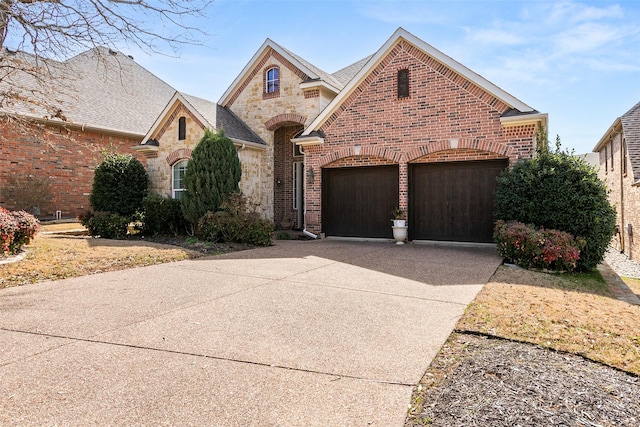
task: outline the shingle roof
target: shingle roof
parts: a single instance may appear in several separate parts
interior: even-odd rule
[[[324,81],[334,86],[339,89],[341,89],[345,86],[338,79],[331,74],[324,71],[307,61],[298,55],[283,47],[275,42],[271,41],[274,45],[276,45],[281,49],[286,52],[298,61],[303,65],[308,68],[317,75]]]
[[[628,154],[632,167],[634,181],[637,182],[640,180],[640,102],[639,102],[623,115],[620,117],[621,121]]]
[[[221,106],[213,102],[187,94],[181,93],[184,98],[208,123],[204,124],[216,129],[222,128],[227,136],[233,139],[264,145],[267,145],[264,141],[233,113],[227,108]]]
[[[333,76],[344,86],[356,75],[371,58],[374,55],[370,55],[356,62],[333,73]]]
[[[62,62],[46,61],[54,76],[42,86],[48,93],[41,94],[41,101],[47,105],[55,105],[69,122],[77,124],[144,135],[176,90],[135,62],[131,57],[99,46]],[[51,112],[42,107],[24,103],[14,105],[5,111],[27,115],[36,118],[51,116]],[[20,81],[21,85],[27,88],[38,84],[34,79],[24,75],[11,77]]]

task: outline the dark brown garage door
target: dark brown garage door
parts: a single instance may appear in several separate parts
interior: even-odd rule
[[[323,232],[328,236],[392,238],[391,220],[391,210],[398,205],[399,191],[399,170],[397,165],[385,166],[358,167],[348,168],[331,168],[323,169],[322,178],[322,214]]]
[[[495,200],[494,193],[497,186],[496,178],[508,164],[508,160],[491,160],[489,161],[478,161],[414,164],[409,167],[409,230],[411,238],[417,240],[434,240],[476,242],[492,242],[493,217]]]

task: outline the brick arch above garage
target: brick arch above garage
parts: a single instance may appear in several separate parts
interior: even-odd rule
[[[377,165],[388,165],[400,163],[403,154],[399,151],[377,146],[361,146],[359,149],[354,147],[345,147],[327,154],[321,157],[318,163],[320,167],[339,167],[354,166]]]
[[[407,161],[411,163],[427,161],[438,161],[457,160],[482,160],[507,158],[512,162],[518,160],[518,153],[510,146],[501,142],[493,141],[480,140],[469,138],[462,138],[458,139],[450,139],[431,142],[417,147],[407,153]],[[432,156],[441,157],[443,160],[429,160]]]

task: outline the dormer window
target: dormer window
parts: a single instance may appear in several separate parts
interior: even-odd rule
[[[398,70],[397,77],[397,95],[398,99],[405,98],[409,97],[409,69],[402,69]]]
[[[265,89],[265,93],[275,93],[279,92],[279,68],[275,67],[271,67],[273,68],[268,69],[266,73]]]
[[[185,140],[186,138],[186,117],[183,116],[179,118],[178,125],[178,140]]]

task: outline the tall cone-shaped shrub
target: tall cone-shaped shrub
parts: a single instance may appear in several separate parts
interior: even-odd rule
[[[192,157],[188,164],[184,179],[185,191],[181,197],[182,209],[185,218],[191,223],[196,225],[199,219],[209,211],[215,212],[219,210],[225,195],[239,192],[239,183],[241,176],[241,167],[237,152],[230,138],[226,137],[221,129],[215,133],[207,129],[204,135],[192,152]]]

